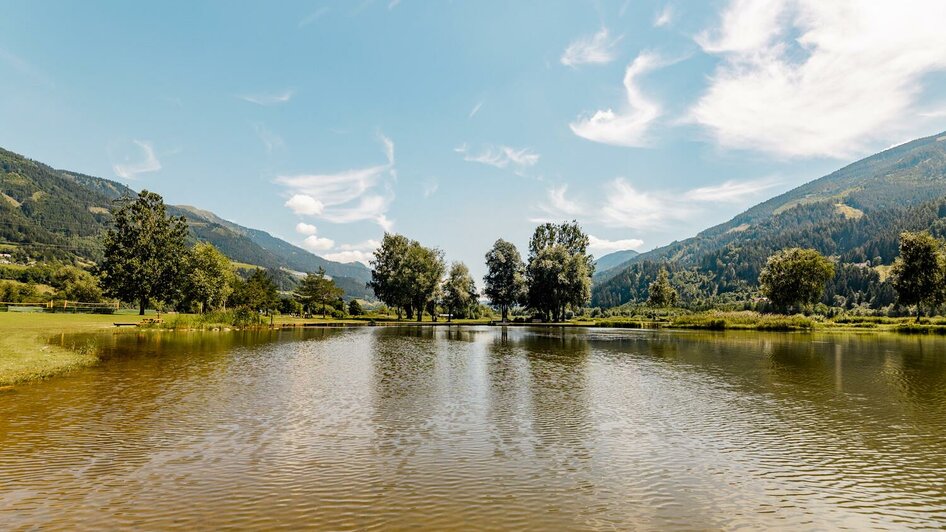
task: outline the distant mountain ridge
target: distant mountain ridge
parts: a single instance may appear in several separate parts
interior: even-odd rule
[[[99,260],[102,252],[99,237],[112,221],[109,209],[115,199],[136,195],[135,191],[118,182],[74,172],[60,170],[0,148],[0,239],[5,245],[20,247],[29,253],[40,257],[65,259],[74,256],[87,261]],[[352,287],[362,285],[370,279],[370,270],[361,263],[345,264],[327,260],[260,230],[245,227],[223,219],[211,212],[194,207],[168,205],[169,214],[185,217],[193,239],[212,243],[232,260],[267,268],[305,272],[314,271],[321,267],[331,276]]]
[[[599,258],[595,262],[595,275],[601,275],[610,270],[630,260],[639,255],[638,251],[630,250],[620,250],[605,255]]]
[[[889,264],[896,255],[896,234],[907,228],[925,229],[924,225],[936,222],[941,200],[946,194],[946,132],[902,144],[858,161],[757,205],[727,222],[710,228],[693,237],[636,256],[596,278],[592,304],[610,306],[640,299],[642,287],[654,271],[654,264],[665,264],[677,268],[693,268],[713,274],[720,290],[731,290],[740,283],[754,283],[768,253],[780,248],[793,246],[810,247],[853,263],[878,262]],[[930,212],[938,213],[932,218],[928,217]]]

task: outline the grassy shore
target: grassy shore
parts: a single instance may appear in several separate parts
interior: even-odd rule
[[[57,314],[0,312],[0,389],[19,383],[40,379],[96,363],[98,359],[93,348],[68,349],[48,342],[52,335],[101,330],[115,330],[114,323],[138,323],[141,319],[136,315]],[[925,318],[918,323],[912,318],[899,318],[860,316],[841,316],[831,319],[815,316],[785,316],[744,311],[740,312],[709,311],[694,313],[669,313],[637,316],[588,319],[580,318],[561,324],[538,324],[542,326],[605,327],[647,329],[671,328],[713,330],[804,331],[868,331],[916,334],[946,334],[946,318]],[[253,327],[269,327],[269,319],[251,325],[235,326],[228,315],[218,314],[199,315],[166,314],[160,324],[150,325],[151,328],[169,330],[224,330]],[[398,320],[393,316],[365,316],[343,319],[314,317],[306,318],[276,316],[271,323],[277,327],[396,325],[406,326],[417,325],[413,320]],[[435,325],[484,325],[490,323],[489,319],[445,321],[441,319]],[[433,325],[428,317],[421,325]],[[523,326],[536,325],[529,323],[518,323]]]
[[[40,379],[64,372],[76,368],[94,364],[97,360],[96,354],[90,349],[74,350],[49,344],[48,339],[55,334],[112,329],[114,321],[138,322],[138,316],[125,316],[82,314],[62,314],[3,312],[0,315],[0,388],[23,382]]]

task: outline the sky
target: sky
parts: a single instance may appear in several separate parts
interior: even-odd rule
[[[649,250],[721,223],[757,203],[893,145],[946,130],[946,2],[935,0],[528,1],[444,0],[70,2],[13,0],[0,3],[0,146],[60,168],[116,180],[135,188],[156,191],[169,203],[194,205],[246,226],[262,229],[334,261],[367,261],[385,231],[397,232],[443,250],[448,261],[463,261],[481,278],[485,253],[499,237],[515,242],[523,252],[536,224],[577,219],[589,235],[595,256],[622,249]]]

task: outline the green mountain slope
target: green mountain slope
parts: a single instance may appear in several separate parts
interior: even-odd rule
[[[115,199],[136,194],[133,190],[117,182],[91,176],[56,169],[0,148],[0,246],[36,260],[70,260],[95,261],[101,258],[100,236],[111,221],[109,209]],[[251,264],[266,268],[300,271],[314,271],[321,267],[331,276],[352,287],[361,286],[370,278],[370,270],[362,264],[342,264],[324,259],[259,230],[249,228],[224,220],[212,213],[188,206],[169,206],[169,214],[186,217],[193,239],[211,242],[234,261]]]
[[[777,249],[794,246],[811,247],[849,263],[890,264],[897,254],[897,236],[901,230],[937,229],[942,212],[940,198],[946,197],[946,133],[912,141],[858,161],[835,172],[757,205],[727,222],[706,230],[696,236],[637,256],[598,278],[593,291],[593,305],[612,306],[646,297],[646,285],[662,264],[674,269],[691,269],[710,276],[711,289],[723,293],[739,290],[755,283],[766,257]]]

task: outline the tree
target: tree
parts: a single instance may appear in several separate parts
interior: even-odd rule
[[[56,297],[64,300],[94,303],[100,302],[102,298],[102,291],[96,278],[87,271],[71,266],[63,266],[54,273],[51,285],[57,289]]]
[[[492,248],[486,255],[487,274],[484,279],[485,284],[484,293],[495,307],[500,309],[502,322],[507,321],[509,308],[525,299],[527,292],[525,273],[525,266],[515,245],[499,238],[495,243]]]
[[[138,301],[142,316],[149,302],[157,300],[173,301],[180,294],[183,264],[186,253],[185,240],[187,229],[184,217],[176,218],[167,216],[163,199],[157,194],[143,190],[134,201],[124,200],[114,212],[114,226],[103,235],[104,259],[97,269],[106,295],[126,301]]]
[[[233,290],[233,285],[236,278],[231,261],[211,243],[199,242],[187,253],[185,263],[183,288],[184,300],[190,306],[196,306],[199,313],[225,307],[228,298]]]
[[[279,298],[277,288],[270,275],[265,271],[258,268],[245,281],[237,279],[230,301],[233,305],[247,308],[255,312],[272,313],[279,305]]]
[[[589,240],[576,221],[557,224],[547,223],[537,227],[530,241],[530,257],[526,272],[528,285],[528,303],[531,308],[542,313],[548,319],[559,321],[564,320],[566,308],[570,306],[576,310],[586,304],[590,298],[591,280],[594,270],[594,258],[586,252]]]
[[[454,262],[451,267],[450,271],[443,287],[444,299],[444,304],[448,312],[448,320],[451,321],[454,314],[462,315],[464,318],[469,314],[471,306],[477,304],[477,296],[475,284],[466,265],[461,262]]]
[[[903,305],[917,305],[917,320],[921,318],[923,305],[932,310],[946,301],[946,259],[943,252],[943,243],[925,231],[921,232],[905,232],[900,235],[899,254],[891,270],[891,281],[898,295],[898,299]]]
[[[357,299],[352,299],[349,303],[348,307],[348,311],[349,315],[354,316],[359,316],[364,314],[364,311],[361,305]]]
[[[374,258],[370,261],[372,278],[367,284],[373,291],[376,297],[389,306],[395,308],[398,319],[400,319],[402,310],[410,305],[408,277],[406,269],[406,262],[408,251],[411,246],[411,241],[402,235],[385,233],[381,244],[374,254]]]
[[[421,322],[424,310],[428,311],[436,322],[436,308],[429,308],[428,303],[437,299],[445,269],[443,252],[435,248],[428,248],[421,245],[416,241],[411,241],[405,259],[403,285],[407,287],[408,300],[411,307],[417,311],[417,321]]]
[[[657,279],[650,284],[648,289],[649,293],[648,303],[653,306],[658,307],[666,307],[673,306],[676,302],[678,295],[676,291],[670,282],[669,275],[666,269],[662,268],[659,273]]]
[[[759,277],[760,289],[779,311],[785,311],[792,307],[811,305],[821,299],[827,282],[834,276],[835,270],[833,263],[813,249],[788,248],[770,256]]]
[[[295,296],[303,305],[307,310],[311,313],[316,305],[321,304],[323,318],[326,318],[326,308],[327,304],[336,300],[344,295],[344,291],[336,285],[334,281],[330,278],[326,277],[324,268],[320,267],[317,273],[308,273],[302,281],[296,291]]]

